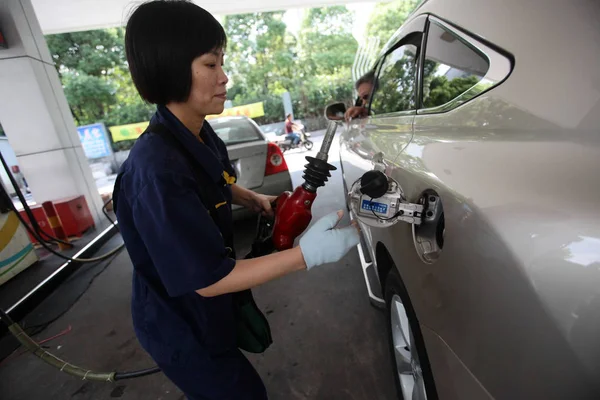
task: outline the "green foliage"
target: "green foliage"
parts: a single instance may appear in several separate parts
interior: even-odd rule
[[[297,57],[295,53],[295,39],[286,33],[286,25],[282,20],[283,12],[271,12],[226,16],[223,24],[228,36],[228,46],[226,58],[226,67],[233,85],[230,91],[235,106],[250,103],[250,99],[255,99],[285,92],[292,84],[295,72],[294,67]]]
[[[103,121],[108,126],[132,123],[148,120],[154,111],[154,107],[143,102],[137,93],[129,75],[124,49],[124,31],[121,27],[108,29],[52,35],[47,36],[46,40],[60,76],[68,102],[77,125],[85,125]],[[132,143],[120,142],[112,145],[115,150],[130,148]]]
[[[367,37],[374,37],[379,39],[382,48],[404,22],[420,1],[418,0],[396,0],[388,3],[378,3],[375,7],[367,25]]]
[[[314,8],[307,11],[303,19],[299,36],[299,50],[300,56],[299,75],[302,79],[298,81],[295,90],[291,91],[295,114],[296,118],[307,119],[322,117],[324,107],[329,103],[340,101],[348,103],[352,103],[352,96],[353,84],[351,74],[351,69],[358,45],[352,34],[353,16],[345,6],[334,6],[322,8]]]
[[[63,73],[62,78],[65,94],[74,116],[77,122],[84,125],[93,123],[105,119],[109,107],[116,102],[114,88],[110,81],[100,77],[88,75],[84,73],[70,72]]]
[[[110,120],[113,111],[119,100],[118,91],[122,89],[118,79],[127,68],[124,51],[123,34],[123,28],[112,28],[108,29],[52,35],[47,36],[46,40],[52,56],[55,61],[72,113],[78,125],[83,125]],[[128,78],[130,87],[132,81]]]
[[[112,29],[96,30],[82,32],[68,33],[47,36],[46,40],[52,56],[60,72],[66,69],[94,76],[101,76],[110,75],[112,69],[119,66],[125,67],[124,43],[123,28],[113,28]]]
[[[230,80],[229,97],[235,106],[263,101],[266,116],[256,119],[261,124],[283,121],[284,111],[281,96],[286,90],[291,93],[296,118],[308,119],[320,117],[326,104],[337,101],[351,103],[353,86],[351,70],[358,44],[352,35],[353,15],[344,5],[307,10],[301,22],[301,28],[297,37],[289,32],[283,20],[283,11],[226,16],[222,22],[228,36],[225,64]],[[82,125],[101,122],[109,126],[148,121],[155,108],[141,100],[130,78],[124,51],[124,30],[120,28],[107,29],[46,36],[47,42],[61,78],[68,101],[77,124]],[[377,6],[369,25],[368,34],[381,37],[383,42],[397,29],[417,1],[407,0]],[[113,145],[114,149],[126,148],[131,145],[125,141]]]
[[[319,76],[340,73],[347,73],[350,78],[350,71],[358,45],[352,35],[353,17],[344,5],[323,8],[314,8],[309,10],[302,22],[302,29],[300,35],[301,60],[303,68],[308,76]]]
[[[287,91],[291,93],[294,106],[295,117],[305,119],[322,115],[325,104],[334,101],[351,101],[352,85],[350,70],[358,44],[351,35],[352,23],[352,14],[343,6],[308,10],[302,22],[302,28],[298,39],[290,34],[282,20],[283,12],[258,13],[227,16],[224,20],[224,27],[228,35],[228,45],[226,63],[232,84],[228,92],[234,106],[264,101],[265,116],[256,119],[259,124],[264,124],[283,121],[284,111],[281,95]]]
[[[424,107],[433,107],[442,105],[457,97],[468,90],[480,81],[480,77],[472,75],[467,77],[456,78],[449,80],[444,76],[440,76],[433,78],[429,87],[429,96],[424,99]]]

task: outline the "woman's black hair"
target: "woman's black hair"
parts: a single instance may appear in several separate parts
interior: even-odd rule
[[[125,41],[126,55],[133,81],[141,97],[149,103],[163,105],[173,102],[182,102],[188,99],[192,83],[191,64],[194,59],[204,54],[226,48],[227,39],[223,27],[209,12],[191,2],[183,0],[155,0],[140,5],[131,15],[126,26]]]

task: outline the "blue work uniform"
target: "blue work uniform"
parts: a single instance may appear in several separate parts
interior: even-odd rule
[[[266,390],[258,374],[236,346],[235,320],[231,293],[206,299],[194,291],[215,284],[231,272],[235,264],[232,242],[231,190],[234,174],[225,145],[206,121],[200,133],[203,144],[165,107],[159,106],[149,125],[163,124],[191,154],[204,171],[204,182],[198,182],[199,178],[186,158],[162,137],[150,130],[139,138],[121,169],[120,188],[117,203],[117,215],[121,232],[134,267],[132,297],[132,313],[135,332],[140,343],[166,375],[192,400],[208,399],[255,400],[267,398]],[[197,185],[222,191],[224,203],[216,204],[219,226],[214,221],[203,202]]]

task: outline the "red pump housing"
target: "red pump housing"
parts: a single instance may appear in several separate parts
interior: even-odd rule
[[[301,185],[295,189],[293,193],[285,192],[278,197],[276,201],[276,221],[274,225],[272,237],[273,243],[275,248],[280,251],[292,248],[296,237],[300,235],[308,226],[312,218],[311,208],[317,194],[306,189]]]

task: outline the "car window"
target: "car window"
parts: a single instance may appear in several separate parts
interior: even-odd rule
[[[228,145],[259,140],[263,140],[263,138],[253,125],[248,121],[244,119],[234,119],[221,121],[216,120],[210,121],[212,127],[216,134]]]
[[[372,95],[371,110],[375,115],[411,110],[415,110],[415,94],[418,51],[420,41],[422,34],[417,34],[409,38],[408,42],[398,47],[385,56],[380,68],[377,80],[377,85]]]
[[[458,98],[481,81],[489,70],[489,61],[485,56],[465,43],[453,33],[433,21],[429,27],[425,52],[425,60],[423,66],[423,73],[422,108],[430,108],[442,106]]]

